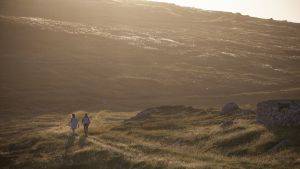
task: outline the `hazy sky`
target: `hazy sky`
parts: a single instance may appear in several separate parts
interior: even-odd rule
[[[168,2],[177,4],[177,5],[193,7],[211,10],[238,12],[252,16],[264,18],[272,18],[280,20],[286,20],[296,22],[300,22],[300,0],[154,0],[152,1]]]

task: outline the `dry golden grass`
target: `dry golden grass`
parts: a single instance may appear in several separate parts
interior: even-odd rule
[[[215,112],[211,113],[203,110],[179,108],[175,107],[166,107],[144,119],[130,120],[137,112],[113,112],[105,111],[94,113],[89,113],[92,121],[89,138],[83,137],[82,125],[76,135],[72,135],[67,125],[69,117],[56,115],[50,116],[40,116],[33,119],[22,120],[23,127],[14,127],[17,121],[11,126],[7,125],[7,129],[1,128],[4,137],[1,138],[1,167],[6,168],[100,168],[176,168],[270,168],[296,168],[300,166],[299,160],[300,156],[299,145],[293,145],[277,152],[270,152],[271,148],[283,138],[271,132],[264,127],[255,123],[253,115],[242,115],[222,116]],[[9,132],[23,132],[8,139]],[[85,112],[75,112],[80,120]],[[226,125],[222,124],[229,121],[233,122]],[[23,130],[30,127],[32,130]]]

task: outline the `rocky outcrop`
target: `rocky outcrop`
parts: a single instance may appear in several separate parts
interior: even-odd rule
[[[144,120],[150,118],[153,114],[157,115],[157,114],[165,116],[174,116],[187,115],[195,113],[201,113],[205,112],[205,111],[188,106],[176,105],[178,106],[163,106],[151,108],[149,108],[140,112],[135,116],[128,120],[131,120],[129,121],[136,120]]]
[[[232,102],[230,103],[228,103],[223,106],[221,113],[223,115],[229,114],[236,113],[240,112],[241,109],[239,107],[236,103]]]
[[[271,100],[269,101],[265,101],[257,104],[256,120],[261,123],[265,125],[270,127],[275,126],[284,126],[289,127],[296,126],[300,126],[300,100]]]
[[[147,118],[150,117],[151,114],[160,111],[156,108],[149,108],[145,110],[138,113],[137,115],[130,119],[131,120],[142,120]]]

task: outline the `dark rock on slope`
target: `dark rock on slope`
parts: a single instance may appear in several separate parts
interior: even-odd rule
[[[265,101],[257,104],[257,114],[256,118],[258,122],[262,123],[267,126],[284,126],[289,127],[296,126],[300,126],[300,100],[271,100],[269,101]]]
[[[224,105],[222,109],[221,114],[225,115],[226,114],[230,114],[239,112],[241,110],[238,105],[239,104],[237,104],[233,102],[229,103],[228,103]]]

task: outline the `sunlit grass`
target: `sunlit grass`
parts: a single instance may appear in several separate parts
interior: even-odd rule
[[[52,127],[48,127],[41,131],[30,132],[22,137],[15,137],[14,142],[7,144],[1,144],[1,151],[19,155],[11,160],[16,162],[9,164],[14,166],[36,168],[43,166],[46,168],[68,168],[76,166],[76,168],[96,168],[100,165],[110,168],[119,168],[119,163],[128,168],[230,168],[291,168],[299,165],[299,148],[296,146],[270,153],[269,150],[285,137],[276,135],[264,127],[255,123],[254,115],[240,115],[222,116],[217,113],[206,112],[203,110],[189,112],[184,110],[182,113],[169,113],[167,108],[162,111],[154,114],[150,117],[142,120],[128,120],[136,114],[136,112],[115,112],[105,111],[94,113],[88,113],[91,119],[90,133],[88,137],[84,136],[82,126],[77,130],[74,136],[67,125],[68,117],[64,117]],[[86,112],[74,112],[79,120],[81,119]],[[222,128],[222,122],[232,120],[232,124]]]

